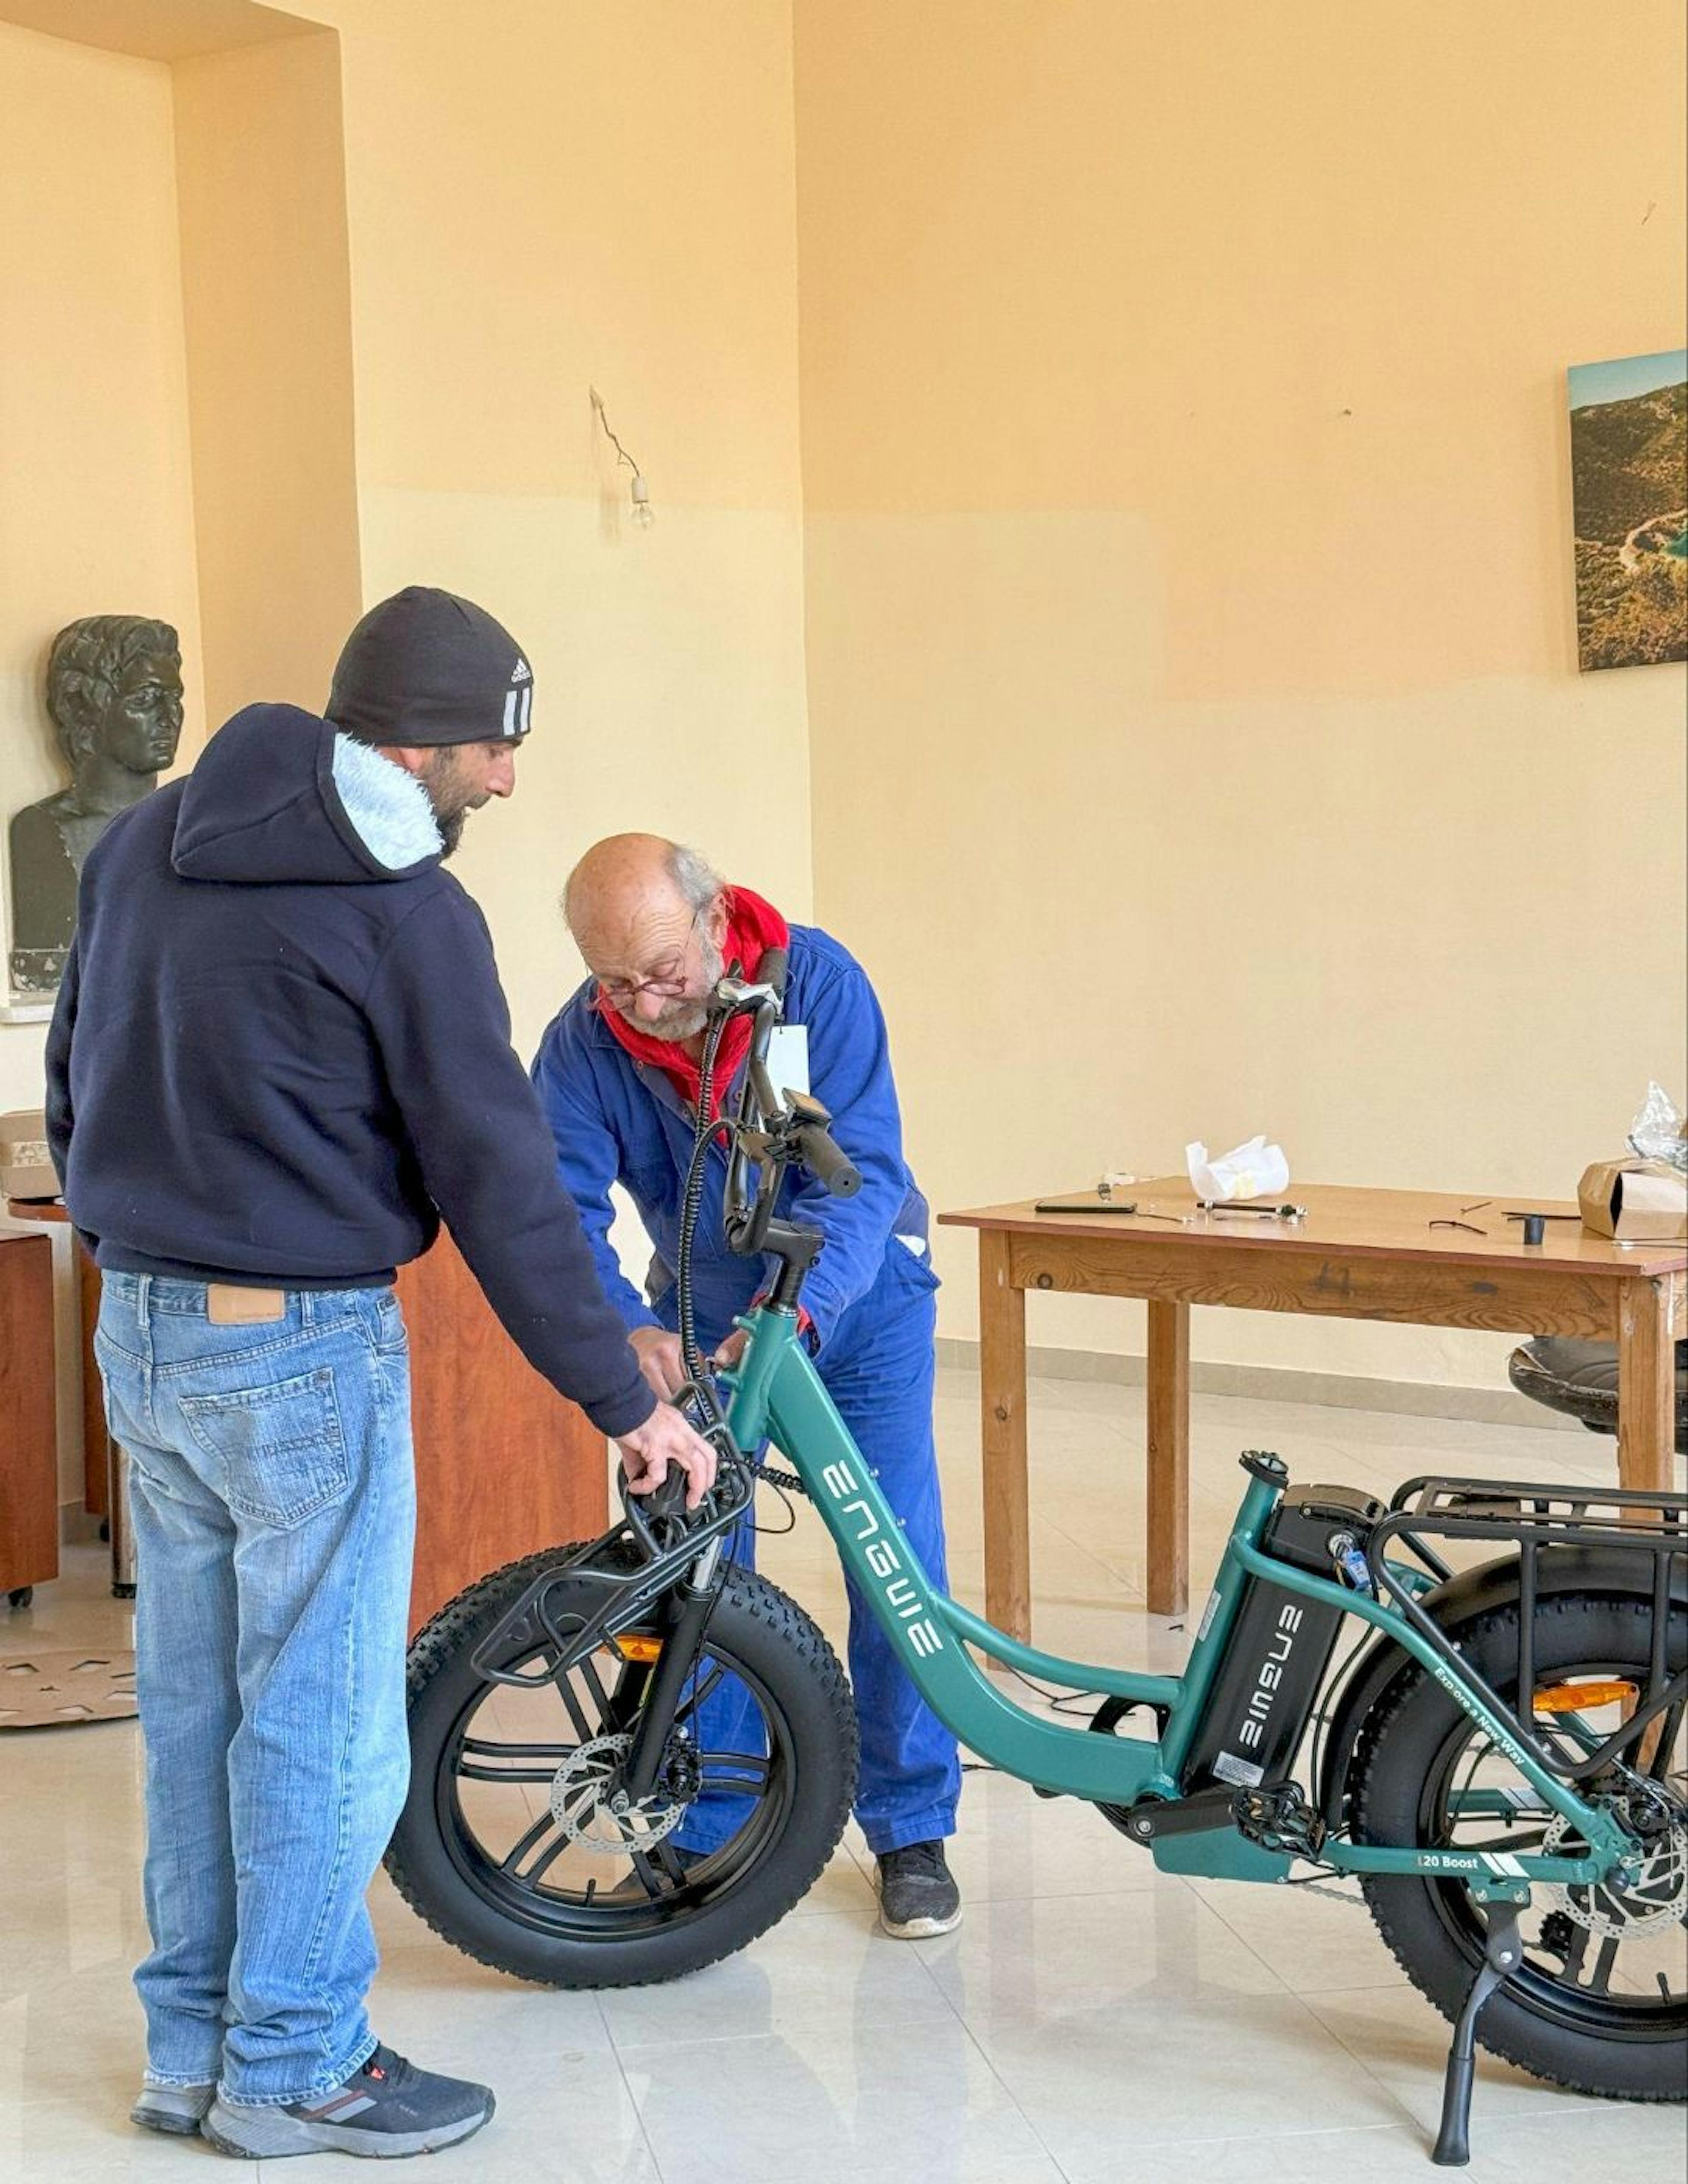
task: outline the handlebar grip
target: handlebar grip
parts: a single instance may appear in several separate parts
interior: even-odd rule
[[[755,973],[755,983],[770,985],[783,999],[788,965],[788,950],[780,947],[770,947],[763,952]]]
[[[808,1173],[822,1184],[832,1195],[851,1197],[861,1189],[861,1174],[822,1125],[810,1125],[798,1134],[803,1164]]]
[[[678,1464],[671,1462],[663,1481],[647,1496],[643,1497],[647,1514],[652,1518],[665,1518],[683,1515],[688,1482],[687,1474]]]

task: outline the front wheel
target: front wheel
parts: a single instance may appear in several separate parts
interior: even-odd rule
[[[1580,1786],[1585,1799],[1618,1798],[1646,1825],[1653,1849],[1645,1869],[1630,1889],[1533,1886],[1531,1907],[1519,1915],[1525,1962],[1488,2001],[1476,2024],[1479,2043],[1537,2075],[1590,2094],[1655,2101],[1688,2099],[1688,1790],[1682,1702],[1622,1749],[1605,1782]],[[1390,1685],[1365,1724],[1355,1758],[1354,1839],[1367,1843],[1578,1855],[1585,1847],[1435,1679],[1417,1667]],[[1626,1702],[1619,1696],[1572,1711],[1540,1711],[1550,1688],[1560,1707],[1579,1686],[1650,1688],[1651,1603],[1638,1598],[1565,1595],[1544,1600],[1536,1610],[1535,1731],[1569,1754],[1590,1751],[1623,1725]],[[1484,1917],[1462,1882],[1440,1878],[1367,1876],[1364,1892],[1383,1936],[1412,1981],[1447,2017],[1456,2018],[1483,1957]],[[1460,1652],[1509,1705],[1517,1706],[1518,1607],[1495,1609],[1459,1630]],[[1678,1675],[1688,1659],[1688,1616],[1675,1611],[1667,1636],[1667,1676]]]
[[[475,1958],[521,1977],[559,1986],[612,1986],[672,1979],[742,1947],[787,1913],[818,1877],[838,1843],[854,1797],[858,1737],[850,1691],[839,1663],[814,1621],[775,1585],[737,1565],[730,1568],[681,1700],[655,1793],[635,1809],[617,1811],[613,1802],[616,1764],[628,1747],[662,1629],[660,1607],[558,1679],[555,1646],[512,1638],[492,1666],[537,1677],[521,1690],[482,1677],[471,1658],[535,1579],[578,1551],[565,1546],[510,1564],[467,1590],[438,1613],[412,1644],[408,1679],[412,1774],[408,1797],[385,1862],[398,1892],[433,1929]],[[570,1629],[599,1602],[603,1581],[562,1571],[545,1599],[552,1628]]]

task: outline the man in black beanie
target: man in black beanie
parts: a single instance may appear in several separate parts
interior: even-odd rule
[[[327,717],[343,733],[395,758],[423,782],[449,855],[459,844],[468,811],[513,791],[515,754],[529,731],[533,682],[527,662],[502,626],[475,604],[441,591],[413,586],[372,610],[354,628],[336,666],[327,709]]]
[[[515,1053],[485,920],[443,865],[471,809],[510,792],[533,694],[528,660],[491,615],[445,592],[413,587],[370,610],[351,633],[322,719],[287,705],[249,706],[213,736],[192,772],[112,820],[83,868],[75,936],[48,1042],[48,1134],[71,1217],[103,1273],[97,1346],[110,1430],[128,1452],[137,1557],[136,1680],[147,1753],[146,1903],[153,1947],[136,1975],[148,2022],[148,2064],[133,2120],[250,2157],[335,2150],[384,2158],[436,2150],[469,2136],[493,2114],[487,2088],[419,2070],[376,2040],[365,2007],[376,1956],[363,1896],[406,1793],[404,1652],[414,1516],[407,1354],[393,1278],[447,1223],[505,1327],[532,1363],[619,1446],[635,1492],[680,1467],[694,1503],[713,1478],[714,1455],[675,1409],[655,1401],[599,1280],[536,1096]]]

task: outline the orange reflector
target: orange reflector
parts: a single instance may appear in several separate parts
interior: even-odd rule
[[[1638,1697],[1638,1689],[1633,1683],[1623,1680],[1593,1680],[1584,1683],[1563,1685],[1536,1692],[1532,1705],[1536,1714],[1559,1714],[1615,1703],[1633,1704]]]
[[[661,1651],[662,1641],[656,1637],[623,1633],[612,1641],[624,1659],[633,1663],[649,1663],[657,1661]]]

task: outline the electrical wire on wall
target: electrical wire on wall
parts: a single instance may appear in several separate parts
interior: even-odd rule
[[[605,435],[616,450],[618,464],[626,465],[631,472],[631,518],[641,529],[649,529],[655,521],[655,512],[650,499],[648,484],[639,467],[610,424],[604,402],[596,387],[588,386],[591,404]]]

